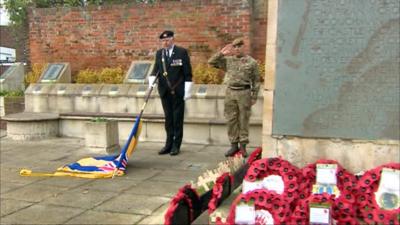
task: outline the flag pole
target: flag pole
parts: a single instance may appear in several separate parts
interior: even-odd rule
[[[136,123],[140,123],[141,118],[148,101],[157,81],[159,77],[160,72],[157,72],[154,80],[147,92],[144,102],[142,106],[139,114],[136,118],[135,124],[136,126]],[[119,169],[119,168],[121,165],[122,159],[122,155],[127,153],[126,152],[130,142],[132,141],[132,135],[133,137],[132,131],[123,149],[123,151],[121,151],[120,158],[113,172],[112,178],[114,178],[114,177]]]

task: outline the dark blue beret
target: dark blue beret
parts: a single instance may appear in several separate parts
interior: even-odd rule
[[[174,32],[169,30],[165,30],[167,31],[164,31],[160,34],[159,39],[167,38],[172,37],[174,36]]]

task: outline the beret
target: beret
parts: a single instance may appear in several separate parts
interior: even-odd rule
[[[164,31],[160,34],[159,39],[167,38],[172,37],[174,36],[174,32],[169,30],[166,30]]]
[[[236,38],[232,43],[233,46],[239,46],[244,44],[244,42],[242,38]]]

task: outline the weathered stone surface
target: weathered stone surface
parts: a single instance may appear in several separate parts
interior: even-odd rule
[[[169,201],[169,198],[156,196],[138,195],[127,194],[123,194],[116,197],[110,200],[95,208],[93,210],[100,211],[116,212],[123,213],[137,214],[146,215],[150,215],[163,204]]]
[[[23,201],[18,201],[7,199],[6,199],[3,200],[2,198],[0,208],[1,206],[1,217],[8,215],[15,212],[19,210],[27,207],[35,203]]]
[[[62,192],[67,190],[66,188],[62,188],[54,186],[47,186],[40,184],[34,184],[36,183],[28,185],[12,191],[8,191],[8,192],[2,195],[2,198],[8,199],[23,200],[31,202],[40,202],[47,198],[48,198],[52,196],[56,196]]]
[[[380,165],[391,162],[399,162],[400,158],[399,143],[395,141],[383,143],[373,142],[363,142],[339,140],[307,139],[299,138],[287,138],[278,140],[278,146],[277,150],[279,155],[280,155],[298,167],[302,167],[309,163],[313,163],[319,159],[332,159],[337,161],[348,170],[354,173],[357,173],[364,170],[368,170]]]
[[[117,213],[88,210],[82,214],[70,220],[66,223],[64,224],[74,224],[72,225],[81,224],[97,224],[101,225],[108,224],[116,224],[114,225],[123,224],[135,224],[141,219],[145,216],[141,215],[137,215],[129,213]]]
[[[45,224],[62,224],[66,222],[70,219],[77,215],[83,213],[84,209],[66,207],[50,205],[36,204],[18,211],[12,214],[1,218],[1,224],[15,224],[17,220],[19,224],[36,224],[40,225]]]

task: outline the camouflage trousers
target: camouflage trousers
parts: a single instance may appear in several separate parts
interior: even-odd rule
[[[246,144],[249,142],[248,136],[249,134],[249,121],[251,113],[251,89],[241,90],[232,90],[229,88],[226,89],[224,104],[224,115],[227,121],[228,136],[230,143],[238,143],[238,142]]]

